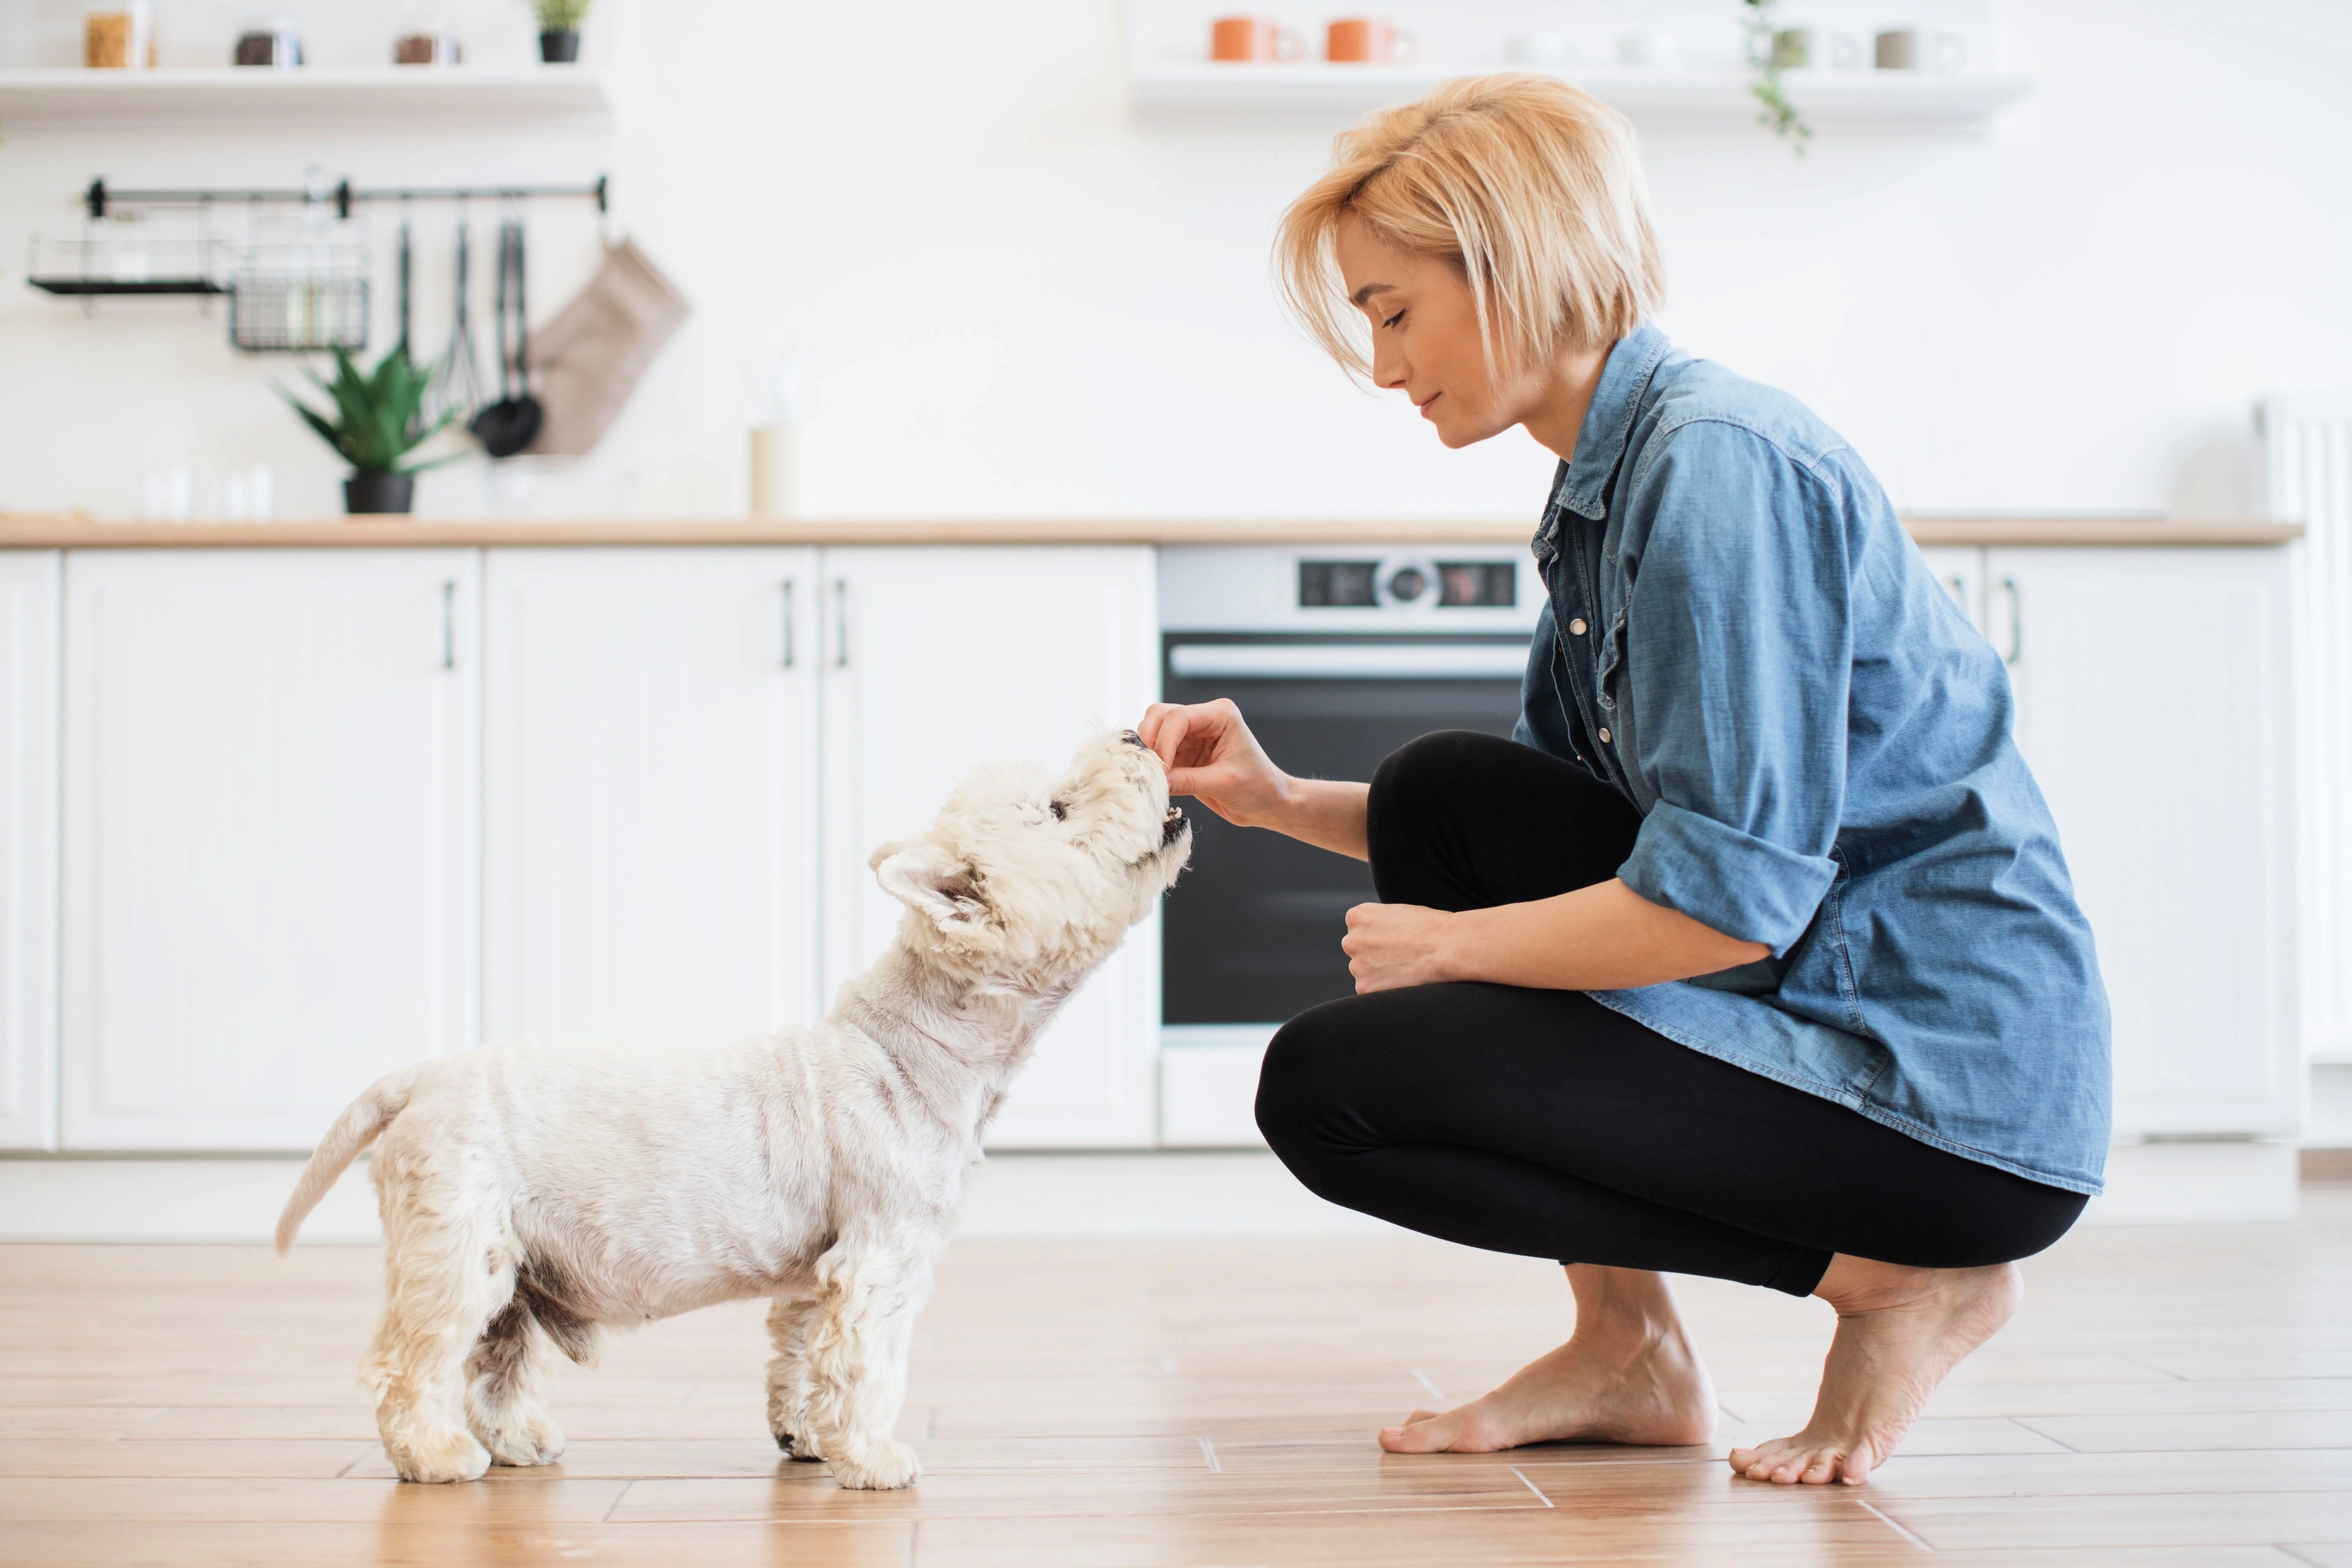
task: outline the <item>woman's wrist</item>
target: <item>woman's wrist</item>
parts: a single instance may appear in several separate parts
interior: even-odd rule
[[[1480,950],[1480,929],[1490,910],[1474,910],[1452,912],[1440,923],[1433,957],[1439,982],[1467,982],[1483,978],[1476,971],[1475,957]]]

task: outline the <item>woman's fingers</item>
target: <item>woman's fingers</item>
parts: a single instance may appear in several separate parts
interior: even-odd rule
[[[1443,978],[1439,949],[1444,925],[1452,917],[1444,911],[1413,905],[1370,903],[1355,906],[1347,912],[1348,933],[1341,942],[1360,994],[1433,983]]]

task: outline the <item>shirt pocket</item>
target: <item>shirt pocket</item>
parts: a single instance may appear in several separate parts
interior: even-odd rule
[[[1602,708],[1613,710],[1616,706],[1618,689],[1623,677],[1628,637],[1626,612],[1620,608],[1602,641],[1596,683],[1598,700]]]

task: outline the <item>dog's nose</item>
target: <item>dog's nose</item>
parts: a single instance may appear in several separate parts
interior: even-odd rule
[[[1171,805],[1163,820],[1163,847],[1172,843],[1183,830],[1187,824],[1185,815],[1181,808]]]

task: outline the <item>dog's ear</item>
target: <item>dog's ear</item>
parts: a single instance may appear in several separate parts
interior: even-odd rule
[[[989,911],[974,868],[929,839],[914,839],[886,846],[875,855],[873,863],[880,887],[893,897],[926,916],[946,936],[969,938],[989,928]]]

